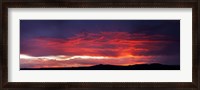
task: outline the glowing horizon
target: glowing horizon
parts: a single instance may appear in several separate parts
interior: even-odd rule
[[[112,57],[95,56],[68,56],[62,55],[52,56],[48,56],[36,57],[23,54],[20,54],[21,61],[23,61],[20,63],[25,63],[29,62],[30,63],[34,63],[34,61],[43,62],[44,62],[48,63],[49,61],[60,62],[58,63],[62,62],[60,63],[67,61],[65,62],[69,61],[78,60],[76,59],[83,60],[101,60],[99,61],[104,60],[111,60],[111,61],[115,60],[117,63],[117,59],[119,62],[119,60],[128,59],[134,59],[135,57],[130,55],[128,56]],[[122,63],[118,64],[114,64],[113,62],[111,63],[104,63],[106,64],[113,65],[111,64],[116,65],[125,66],[137,64],[141,64],[145,62],[129,63],[128,65],[127,63],[123,64]],[[73,64],[75,65],[67,66],[69,65],[59,66],[51,66],[54,67],[78,67],[77,64]],[[40,66],[36,67],[39,68],[44,67],[45,68],[49,66],[44,65],[46,66],[41,66],[39,67]],[[78,65],[81,66],[94,66],[92,65]],[[29,60],[30,61],[22,62],[25,60]],[[139,58],[140,57],[140,58],[144,56],[140,56],[136,58]],[[96,65],[98,64],[93,64]],[[149,57],[151,57],[150,55]],[[99,64],[101,64],[100,62]]]
[[[20,54],[20,58],[23,59],[28,59],[32,60],[37,59],[42,59],[46,60],[44,59],[53,60],[68,60],[80,58],[81,59],[107,59],[110,57],[96,56],[70,56],[72,57],[63,55],[50,56],[46,56],[38,57],[31,56],[24,54]]]

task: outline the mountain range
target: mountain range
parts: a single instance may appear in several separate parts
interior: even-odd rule
[[[157,63],[153,63],[151,64],[138,64],[126,66],[112,65],[106,65],[102,64],[86,67],[65,67],[49,68],[20,68],[20,70],[180,70],[180,65],[166,65]]]

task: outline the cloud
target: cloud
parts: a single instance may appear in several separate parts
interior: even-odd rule
[[[131,55],[151,55],[153,52],[156,56],[156,52],[158,54],[165,54],[166,50],[169,50],[170,48],[169,46],[176,43],[179,43],[179,41],[174,41],[172,40],[168,37],[164,35],[149,35],[136,33],[132,34],[125,32],[103,32],[99,33],[80,33],[70,38],[62,39],[57,38],[39,37],[27,40],[28,41],[22,41],[21,49],[21,53],[30,55],[35,56],[57,55],[66,55],[71,56],[76,55],[80,55],[101,56],[112,56]]]
[[[180,41],[167,36],[158,34],[151,35],[140,33],[135,33],[131,34],[127,32],[109,32],[93,33],[83,32],[85,33],[80,33],[73,36],[69,38],[58,38],[40,37],[29,39],[22,41],[21,46],[21,50],[20,54],[28,55],[34,57],[35,60],[27,60],[27,58],[21,58],[20,65],[22,67],[70,67],[85,66],[89,66],[99,64],[125,65],[135,64],[142,63],[151,63],[155,62],[157,63],[180,64]],[[88,58],[84,59],[83,56],[96,57],[109,57],[107,58],[103,58],[99,59],[93,58]],[[83,58],[79,58],[79,56],[82,57]]]

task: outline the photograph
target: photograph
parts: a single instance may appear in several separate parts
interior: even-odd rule
[[[20,70],[180,70],[180,20],[25,20],[21,19],[20,22]]]
[[[195,90],[199,90],[200,86],[199,79],[200,81],[199,64],[199,33],[200,29],[198,25],[200,11],[200,2],[196,0],[175,0],[171,1],[159,0],[104,0],[85,0],[81,1],[77,0],[74,1],[70,0],[49,1],[35,0],[26,1],[18,0],[9,0],[1,2],[2,16],[2,32],[0,32],[2,36],[1,45],[2,56],[1,69],[1,80],[0,89],[36,89],[80,89],[99,89],[103,88],[108,89],[136,89],[147,90],[151,89],[178,90],[182,89]]]

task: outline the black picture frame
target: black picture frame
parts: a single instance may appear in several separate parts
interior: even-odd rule
[[[1,2],[1,16],[1,32],[0,32],[2,37],[1,42],[1,76],[1,88],[6,90],[10,88],[130,88],[143,89],[148,88],[159,89],[163,88],[167,89],[167,88],[171,90],[172,89],[179,90],[183,89],[190,90],[199,90],[200,88],[200,75],[199,68],[200,70],[199,55],[200,57],[199,50],[199,40],[200,40],[198,35],[200,35],[199,30],[199,26],[198,26],[200,22],[199,18],[200,10],[200,1],[196,0],[142,0],[82,0],[84,1],[78,0],[54,0],[56,1],[48,0],[31,0],[27,1],[21,0],[4,0],[2,1]],[[161,82],[163,83],[157,82],[135,82],[131,83],[125,82],[117,82],[119,83],[111,82],[73,82],[74,83],[68,82],[64,83],[58,82],[59,83],[51,82],[47,83],[43,82],[35,83],[37,82],[8,82],[8,28],[8,8],[51,8],[64,8],[62,7],[68,8],[106,8],[140,8],[192,8],[192,39],[193,37],[192,46],[193,57],[192,66],[192,81],[191,83],[187,82],[188,83],[182,82]]]

